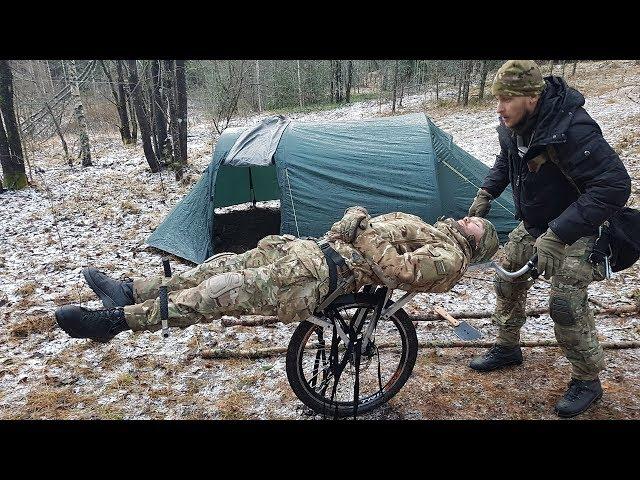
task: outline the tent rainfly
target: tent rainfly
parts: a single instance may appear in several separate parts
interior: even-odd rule
[[[395,211],[416,214],[431,224],[441,216],[460,218],[465,215],[489,168],[453,143],[452,137],[440,129],[423,113],[341,122],[308,122],[292,121],[280,116],[269,117],[252,128],[225,130],[217,141],[211,162],[195,186],[173,209],[147,240],[150,245],[196,263],[201,263],[214,253],[214,208],[254,201],[280,200],[281,224],[279,233],[300,236],[321,236],[351,205],[364,205],[372,216]],[[516,225],[511,190],[509,186],[495,202],[488,216],[496,227],[502,242]]]

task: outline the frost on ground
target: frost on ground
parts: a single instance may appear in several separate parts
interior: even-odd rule
[[[116,133],[92,134],[93,168],[67,167],[55,138],[32,147],[33,188],[0,196],[0,418],[119,419],[303,419],[310,418],[288,385],[283,355],[262,359],[206,360],[200,352],[213,347],[242,348],[286,347],[296,325],[237,326],[225,327],[219,322],[172,330],[170,338],[163,340],[159,333],[123,333],[107,344],[70,338],[56,327],[53,312],[60,305],[75,302],[94,309],[102,306],[81,278],[81,268],[91,264],[117,277],[161,274],[161,253],[145,246],[145,239],[195,183],[209,161],[215,141],[211,126],[194,115],[189,128],[188,146],[190,166],[183,181],[176,183],[169,174],[150,174],[141,147],[123,148]],[[525,365],[505,371],[479,375],[466,367],[470,358],[482,350],[472,348],[422,349],[409,382],[387,405],[363,417],[373,419],[516,418],[554,418],[553,405],[563,393],[570,376],[570,365],[557,348],[524,348]],[[604,136],[621,155],[633,179],[630,206],[640,207],[640,67],[633,61],[579,63],[577,75],[568,81],[585,92],[587,110],[603,129]],[[452,134],[457,144],[490,166],[497,150],[496,117],[491,102],[464,109],[434,104],[429,93],[406,97],[399,112],[425,111],[439,127]],[[606,350],[608,367],[601,376],[606,394],[598,405],[581,418],[640,418],[639,349]],[[474,270],[447,294],[420,294],[405,308],[410,315],[428,314],[435,303],[450,311],[491,310],[495,301],[490,272]],[[608,307],[628,306],[640,301],[638,265],[590,287],[591,298]],[[303,121],[356,119],[390,114],[390,106],[373,100],[317,113],[291,116]],[[639,316],[602,316],[596,317],[601,341],[640,341]],[[523,340],[553,339],[553,322],[545,314],[529,319],[523,330]],[[420,322],[417,327],[419,341],[456,339],[452,330],[442,322]],[[549,284],[538,280],[530,292],[530,307],[543,307],[548,299]],[[485,339],[492,339],[496,330],[487,318],[468,321],[482,331]],[[235,126],[249,125],[261,120],[265,115],[236,120]],[[192,266],[174,258],[173,269],[180,272]]]

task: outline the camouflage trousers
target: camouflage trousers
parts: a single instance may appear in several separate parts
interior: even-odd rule
[[[583,237],[566,247],[564,260],[560,268],[560,272],[551,278],[550,307],[550,314],[553,320],[555,336],[565,355],[572,365],[572,377],[581,380],[594,380],[604,368],[604,353],[598,341],[593,312],[588,304],[587,289],[590,282],[602,280],[604,276],[604,267],[600,265],[594,266],[588,259],[596,237]],[[514,346],[520,343],[520,329],[526,320],[525,307],[528,289],[533,285],[533,280],[525,281],[519,278],[508,282],[495,275],[494,284],[497,296],[496,308],[491,320],[500,327],[496,343],[507,346]],[[528,234],[522,223],[509,234],[509,240],[505,247],[506,257],[501,266],[511,271],[521,268],[534,253],[535,238]]]
[[[271,235],[262,239],[255,248],[242,254],[222,253],[209,258],[202,264],[184,273],[165,279],[161,276],[145,279],[135,279],[133,288],[136,304],[124,307],[126,321],[133,330],[157,330],[161,328],[160,309],[158,290],[164,279],[169,291],[169,326],[185,327],[200,322],[210,322],[224,315],[236,316],[245,315],[277,315],[283,323],[303,320],[312,315],[315,308],[329,292],[329,273],[324,255],[315,241],[298,239],[290,235]]]

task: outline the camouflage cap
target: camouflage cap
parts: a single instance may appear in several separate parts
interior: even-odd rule
[[[484,227],[484,234],[477,243],[475,250],[471,259],[471,263],[481,263],[487,261],[495,254],[498,249],[499,244],[499,240],[496,229],[490,221],[481,217],[470,217],[481,221]]]
[[[539,94],[543,91],[545,84],[539,67],[533,60],[509,60],[501,66],[497,72],[491,88],[492,93],[495,97],[499,95],[506,96],[534,96]]]

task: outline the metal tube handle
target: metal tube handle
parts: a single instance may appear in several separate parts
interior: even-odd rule
[[[538,256],[536,253],[523,267],[516,271],[510,272],[504,269],[496,264],[495,267],[501,277],[505,279],[514,279],[523,275],[530,272],[531,277],[535,279],[540,275],[537,269]]]
[[[168,290],[167,286],[161,286],[159,290],[160,306],[160,313],[162,325],[162,334],[165,339],[169,336],[168,325]]]
[[[168,257],[163,257],[162,260],[164,272],[165,277],[171,277],[172,274],[170,265]]]
[[[168,317],[169,316],[168,309],[168,289],[167,284],[160,286],[159,290],[160,310],[160,314],[162,326],[162,334],[165,339],[169,336]],[[171,277],[171,269],[168,257],[163,257],[162,260],[164,275],[167,279]]]

